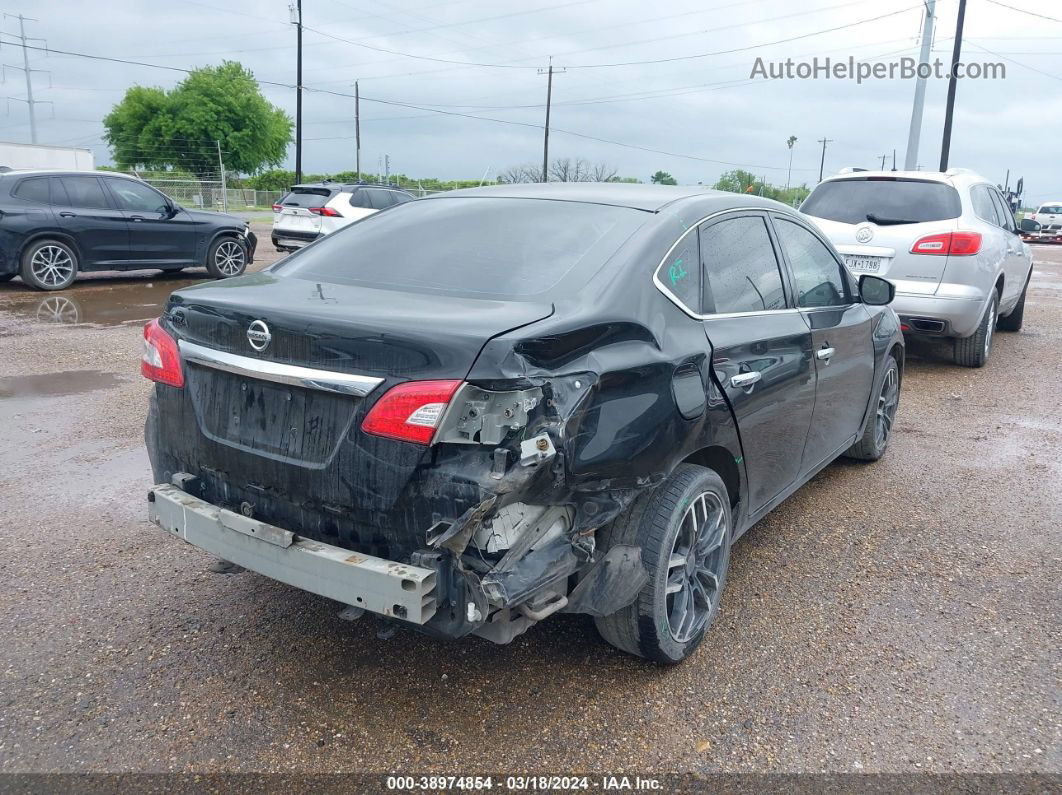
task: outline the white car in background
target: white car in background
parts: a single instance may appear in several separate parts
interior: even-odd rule
[[[982,177],[963,169],[952,169],[946,172],[852,171],[822,181],[800,207],[830,239],[854,275],[869,273],[886,278],[897,287],[893,306],[906,334],[954,338],[955,362],[970,367],[983,367],[990,353],[994,329],[1017,332],[1022,325],[1026,291],[1032,268],[1031,250],[1022,241],[1012,213],[997,187]]]
[[[414,196],[393,186],[383,185],[331,183],[327,182],[295,185],[273,208],[272,244],[279,251],[293,251],[358,220],[381,210],[413,200]]]
[[[1062,233],[1062,201],[1051,201],[1043,204],[1033,213],[1026,217],[1040,225],[1039,232],[1045,236],[1056,236]]]

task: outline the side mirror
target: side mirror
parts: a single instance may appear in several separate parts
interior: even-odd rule
[[[1030,232],[1036,232],[1040,231],[1042,227],[1040,223],[1031,219],[1025,218],[1020,221],[1019,226],[1019,231]]]
[[[895,286],[885,279],[870,275],[861,275],[858,282],[860,297],[865,304],[873,306],[884,306],[892,302],[895,296]]]

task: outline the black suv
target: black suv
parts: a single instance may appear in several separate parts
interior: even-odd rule
[[[256,239],[244,221],[232,215],[184,209],[162,193],[132,176],[102,172],[13,171],[0,174],[0,283],[20,275],[26,284],[41,290],[59,290],[71,285],[79,271],[126,270],[153,268],[170,271],[203,265],[215,279],[241,275],[253,260]]]

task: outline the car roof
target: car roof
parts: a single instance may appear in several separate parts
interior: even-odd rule
[[[822,182],[832,182],[846,180],[865,180],[869,178],[890,178],[900,180],[913,180],[944,183],[957,187],[985,183],[991,184],[989,180],[970,170],[957,168],[946,172],[932,171],[913,171],[869,170],[854,171],[835,175],[825,178]]]
[[[54,169],[12,169],[0,173],[0,177],[6,177],[10,178],[41,175],[58,176],[106,176],[126,179],[141,182],[137,176],[118,172],[84,169],[86,170]]]
[[[395,185],[390,185],[367,183],[320,182],[314,182],[312,183],[301,183],[290,186],[289,191],[293,191],[297,189],[327,189],[342,192],[350,192],[359,188],[370,188],[384,190],[396,191],[407,193],[407,191]]]
[[[600,204],[657,212],[670,205],[695,199],[716,199],[720,205],[739,207],[765,204],[775,207],[791,209],[771,200],[711,189],[700,186],[667,186],[650,184],[622,183],[559,182],[555,183],[529,183],[498,185],[450,191],[426,197],[431,200],[466,197],[538,199]]]

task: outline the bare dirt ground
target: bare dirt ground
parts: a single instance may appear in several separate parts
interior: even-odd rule
[[[147,524],[145,494],[152,481],[141,436],[150,385],[138,375],[141,329],[172,290],[204,276],[98,275],[61,294],[32,293],[17,281],[0,286],[0,583],[0,771],[299,771],[498,772],[1060,771],[1060,565],[1062,530],[1062,247],[1038,247],[1024,331],[998,335],[990,364],[980,371],[955,367],[933,349],[908,359],[896,434],[888,455],[876,465],[833,464],[750,532],[736,547],[720,618],[695,658],[674,669],[655,668],[608,648],[582,617],[555,617],[503,648],[475,639],[449,645],[402,630],[390,640],[378,639],[373,621],[342,622],[335,604],[248,573],[226,576],[208,572],[209,558]],[[261,227],[260,255],[273,255]]]

